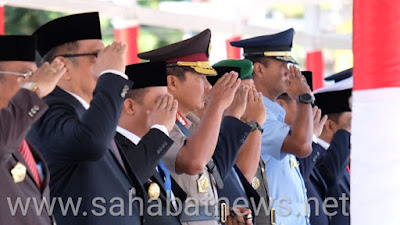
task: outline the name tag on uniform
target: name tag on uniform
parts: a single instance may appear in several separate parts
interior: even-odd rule
[[[11,172],[11,174],[15,183],[18,183],[24,181],[26,174],[27,170],[26,166],[19,162],[17,162],[17,163],[10,172]]]

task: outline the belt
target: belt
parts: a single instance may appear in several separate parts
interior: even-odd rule
[[[181,215],[180,216],[180,220],[181,222],[202,221],[207,221],[214,220],[220,222],[225,223],[227,218],[228,213],[227,211],[227,207],[225,203],[221,203],[219,208],[220,210],[220,214],[216,209],[216,205],[204,206],[199,206],[189,207],[182,211]],[[198,209],[198,211],[195,210]]]

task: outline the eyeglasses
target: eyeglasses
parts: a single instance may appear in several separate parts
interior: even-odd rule
[[[53,57],[55,58],[59,56],[67,58],[78,57],[88,56],[92,56],[96,57],[98,56],[98,52],[93,52],[95,53],[90,53],[74,54],[63,54],[55,56]]]
[[[6,74],[11,75],[22,76],[26,78],[27,77],[32,75],[33,73],[33,71],[28,71],[24,73],[15,72],[5,71],[0,71],[0,74]]]

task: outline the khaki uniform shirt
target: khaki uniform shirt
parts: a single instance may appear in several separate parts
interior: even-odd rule
[[[203,173],[209,182],[207,193],[199,193],[198,189],[197,182],[200,176],[198,175],[190,175],[182,173],[177,173],[175,169],[175,164],[176,158],[181,148],[185,142],[188,138],[181,131],[176,124],[173,129],[170,133],[170,137],[174,142],[162,160],[169,171],[171,175],[180,186],[187,194],[187,198],[185,203],[185,207],[195,208],[195,206],[216,205],[218,197],[216,184],[214,180],[206,168],[203,169]],[[189,114],[186,119],[188,123],[186,127],[189,131],[193,133],[200,121],[195,115]],[[220,224],[215,220],[210,220],[208,221],[200,221],[182,222],[183,225],[213,225]]]

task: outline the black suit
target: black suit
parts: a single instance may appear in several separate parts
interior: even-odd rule
[[[133,83],[113,74],[103,74],[98,80],[89,109],[87,111],[78,100],[60,88],[56,88],[45,100],[49,104],[49,109],[46,113],[33,127],[28,137],[40,150],[48,162],[51,175],[51,197],[61,197],[64,203],[70,199],[76,204],[81,200],[81,204],[77,213],[70,209],[67,213],[62,212],[60,205],[56,204],[54,212],[59,225],[81,224],[110,225],[141,224],[137,201],[130,202],[136,195],[142,197],[139,180],[132,179],[126,174],[117,154],[111,147],[119,117],[121,108],[125,95]]]
[[[24,206],[30,197],[32,202],[34,200],[40,204],[43,197],[50,201],[49,178],[49,174],[47,165],[41,155],[33,146],[29,144],[30,149],[36,162],[41,162],[43,170],[43,179],[41,182],[41,189],[39,189],[24,159],[18,150],[31,125],[41,117],[45,112],[48,106],[34,93],[25,89],[20,89],[10,101],[9,106],[1,110],[0,115],[0,175],[1,179],[0,192],[0,224],[4,224],[21,225],[25,224],[40,225],[52,224],[53,220],[45,211],[37,216],[33,203],[30,204],[27,210],[27,214],[23,217],[22,211],[18,208],[14,217],[7,199],[11,200],[12,206],[15,206],[16,200],[20,198]],[[24,165],[27,169],[27,174],[22,182],[15,183],[10,171],[15,167],[18,162]]]
[[[157,204],[156,200],[151,201],[146,193],[145,196],[145,213],[144,224],[154,225],[165,224],[181,224],[177,216],[166,216],[167,208],[169,208],[171,212],[175,212],[174,208],[170,202],[167,202],[167,193],[164,184],[164,179],[156,169],[155,169],[161,158],[174,142],[171,139],[161,131],[157,129],[151,129],[140,141],[137,146],[124,136],[117,132],[115,139],[120,149],[124,153],[126,160],[125,162],[130,168],[128,172],[131,176],[137,176],[145,190],[148,190],[150,183],[154,182],[157,183],[161,190],[159,199],[162,201],[162,215],[160,216],[149,215],[148,210],[147,212],[149,206]],[[179,187],[175,182],[173,185],[173,190],[178,192]],[[153,212],[159,208],[153,208]],[[183,202],[186,199],[179,199]],[[180,194],[184,191],[180,190]]]
[[[323,212],[323,202],[326,197],[334,197],[338,199],[339,191],[335,191],[338,189],[338,183],[345,171],[350,151],[350,133],[344,130],[338,130],[333,137],[330,144],[330,146],[326,151],[321,145],[313,143],[313,153],[307,157],[302,159],[298,159],[300,163],[300,170],[303,176],[307,191],[308,198],[315,197],[319,203],[317,205],[314,201],[310,201],[310,220],[311,224],[327,225],[333,223],[329,221],[329,217]],[[336,210],[341,212],[341,207],[339,208],[329,209],[328,211]],[[315,215],[317,210],[319,211],[319,216]],[[314,207],[318,205],[318,210]],[[343,223],[335,223],[339,225]],[[339,202],[340,207],[341,202]]]

